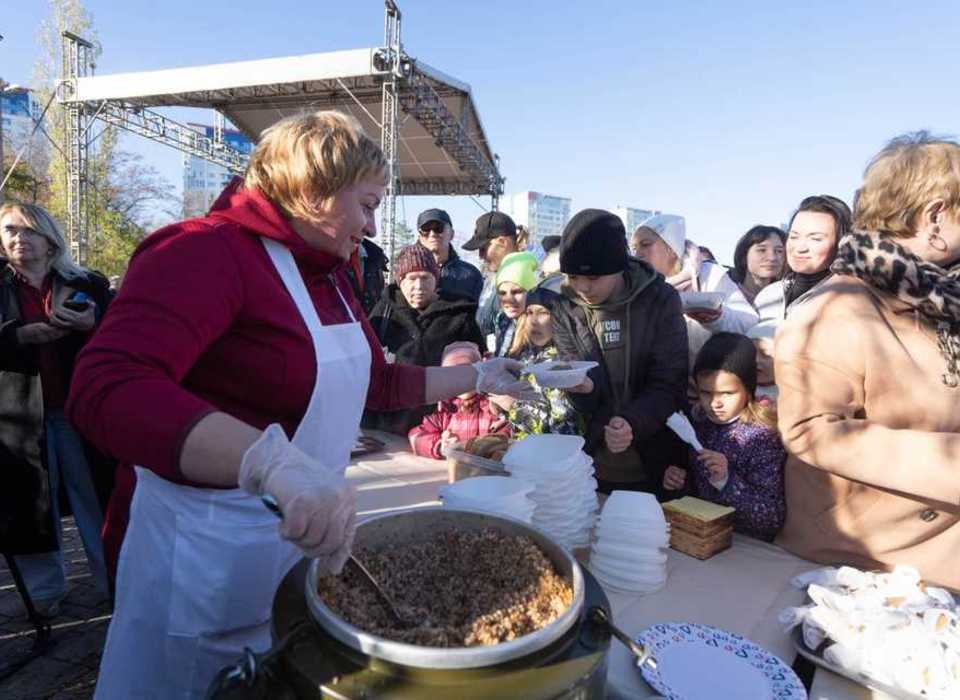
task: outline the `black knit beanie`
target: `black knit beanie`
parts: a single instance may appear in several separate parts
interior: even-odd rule
[[[544,307],[552,312],[557,302],[563,298],[560,295],[542,286],[538,286],[527,293],[526,300],[526,306],[537,305]]]
[[[576,214],[566,225],[562,235],[559,254],[561,271],[566,274],[583,275],[608,275],[623,272],[627,266],[627,249],[625,228],[619,217],[607,211],[598,209],[585,209]]]
[[[696,358],[693,369],[693,375],[695,379],[701,372],[726,371],[736,375],[741,381],[751,397],[755,395],[757,376],[756,350],[752,341],[744,335],[727,332],[719,332],[711,337],[702,347]]]

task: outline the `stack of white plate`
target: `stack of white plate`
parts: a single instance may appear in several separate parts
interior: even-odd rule
[[[532,521],[535,505],[528,496],[535,486],[527,482],[503,476],[479,476],[460,481],[441,487],[440,492],[444,507],[458,509],[476,510],[514,518],[528,523]]]
[[[596,527],[589,565],[591,571],[605,587],[621,592],[648,593],[662,588],[666,581],[667,548],[669,544],[669,525],[658,502],[652,494],[628,491],[613,491],[605,503]]]
[[[589,546],[598,508],[593,463],[591,458],[583,452],[584,440],[578,436],[546,434],[529,436],[511,446],[502,460],[506,469],[514,478],[530,483],[533,487],[529,497],[536,504],[532,524],[545,532],[560,545],[568,549]]]

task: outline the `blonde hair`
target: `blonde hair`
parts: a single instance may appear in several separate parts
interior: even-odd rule
[[[526,318],[526,312],[516,320],[516,326],[511,345],[507,353],[507,357],[513,358],[517,358],[522,354],[529,344],[529,333],[528,324]]]
[[[314,222],[321,220],[331,198],[340,191],[368,177],[384,174],[388,165],[380,146],[365,134],[359,122],[351,116],[335,111],[320,111],[293,116],[282,120],[264,131],[252,154],[244,178],[245,188],[258,190],[292,217]]]
[[[0,206],[0,220],[9,213],[17,212],[26,220],[29,227],[44,238],[52,249],[47,266],[47,271],[54,271],[67,280],[86,277],[86,272],[72,260],[66,240],[56,221],[48,211],[38,205],[25,203],[10,203]]]
[[[922,208],[935,199],[944,199],[947,211],[956,211],[960,205],[960,145],[948,139],[933,137],[926,130],[893,138],[871,161],[864,172],[864,181],[855,198],[855,225],[860,230],[875,231],[901,237],[910,237],[915,235]]]
[[[745,423],[762,425],[769,428],[776,430],[778,429],[776,407],[762,403],[755,398],[752,398],[741,415],[740,420]]]
[[[778,431],[777,414],[776,406],[768,405],[758,400],[755,396],[750,398],[749,402],[740,415],[739,419],[742,423],[761,425]],[[706,413],[698,399],[692,406],[691,411],[696,417],[706,419]]]

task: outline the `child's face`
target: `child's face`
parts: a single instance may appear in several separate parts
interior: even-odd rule
[[[697,377],[700,405],[709,420],[714,423],[721,424],[728,423],[739,417],[749,403],[750,398],[743,384],[735,374],[722,370],[710,372],[701,372]]]
[[[757,380],[758,385],[762,385],[767,386],[775,383],[773,354],[774,350],[774,339],[770,338],[758,338],[753,341],[756,349],[757,369],[758,369]]]
[[[525,316],[530,343],[538,348],[546,346],[551,342],[553,337],[552,326],[552,318],[549,309],[536,304],[526,307]]]

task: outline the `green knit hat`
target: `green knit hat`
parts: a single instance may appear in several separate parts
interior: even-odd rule
[[[500,264],[496,278],[496,287],[505,282],[513,283],[528,291],[536,287],[538,283],[537,274],[537,257],[531,252],[524,251],[510,254],[504,257]]]

